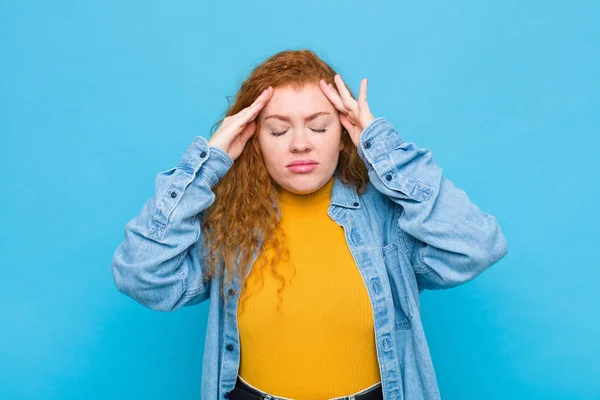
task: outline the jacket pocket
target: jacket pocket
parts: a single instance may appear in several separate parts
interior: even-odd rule
[[[386,266],[386,270],[393,299],[395,314],[395,319],[394,328],[397,330],[405,330],[411,328],[411,322],[413,315],[413,311],[409,297],[410,286],[407,279],[406,274],[401,264],[398,252],[398,246],[396,242],[391,242],[382,249],[383,254]]]

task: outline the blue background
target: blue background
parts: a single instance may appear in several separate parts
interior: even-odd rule
[[[110,270],[111,255],[122,240],[124,227],[152,194],[155,174],[174,166],[196,134],[210,137],[210,127],[224,114],[228,101],[252,68],[272,54],[287,49],[310,48],[336,69],[356,94],[361,78],[369,77],[369,103],[375,116],[386,116],[404,138],[430,150],[446,175],[483,210],[496,216],[507,238],[510,254],[475,280],[452,290],[422,293],[422,315],[443,399],[600,399],[600,324],[599,320],[600,266],[598,259],[600,187],[599,125],[600,53],[599,2],[588,1],[451,1],[411,2],[319,1],[287,2],[115,1],[89,2],[4,1],[0,2],[0,176],[2,185],[0,311],[0,399],[199,399],[207,303],[169,313],[149,311],[117,291]]]

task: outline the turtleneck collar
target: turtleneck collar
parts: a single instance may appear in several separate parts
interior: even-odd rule
[[[322,186],[322,187],[311,193],[305,194],[297,194],[278,186],[279,198],[280,203],[286,206],[306,207],[323,206],[329,206],[334,181],[334,177],[332,176],[329,181]]]

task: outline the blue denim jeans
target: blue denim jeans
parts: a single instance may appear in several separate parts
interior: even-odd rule
[[[228,399],[233,400],[267,399],[272,400],[295,400],[289,398],[277,396],[261,390],[251,385],[238,375],[235,387],[233,391],[228,394]],[[376,400],[383,400],[382,388],[381,387],[381,382],[373,385],[358,392],[345,396],[333,398],[328,400],[351,400],[355,399]]]

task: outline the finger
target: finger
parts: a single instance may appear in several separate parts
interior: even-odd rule
[[[273,90],[270,86],[261,92],[261,93],[249,107],[246,108],[249,110],[254,110],[258,108],[262,108],[271,97]]]
[[[324,79],[321,79],[319,83],[322,90],[327,97],[332,101],[336,98],[339,98],[340,100],[339,95],[331,83],[326,83]]]
[[[251,105],[245,108],[235,115],[240,118],[243,123],[253,120],[263,108],[270,98],[273,92],[273,88],[269,86],[269,87],[262,92],[255,100]]]
[[[336,74],[334,78],[338,91],[339,92],[341,97],[344,104],[348,109],[352,109],[356,100],[353,99],[350,93],[342,79],[340,75]]]
[[[336,90],[331,83],[325,84],[323,79],[321,85],[323,91],[328,98],[339,111],[344,113],[349,112],[343,103],[343,102],[339,94]]]
[[[367,101],[367,87],[368,81],[366,78],[361,81],[358,102],[361,106],[366,105]]]
[[[338,91],[334,86],[333,84],[329,83],[329,85],[328,85],[332,91],[340,100],[340,101],[343,105],[343,102],[340,95]],[[344,106],[345,111],[347,112],[348,110],[346,106]]]
[[[273,88],[269,86],[266,90],[266,93],[264,93],[264,98],[259,101],[253,108],[250,119],[254,120],[263,109],[270,100],[271,99],[274,92]]]
[[[341,101],[341,96],[340,96],[338,91],[332,83],[328,83],[328,86],[331,90],[333,94],[334,92],[336,96],[340,98]]]
[[[333,83],[328,83],[328,87],[330,87],[332,91],[334,91],[339,97],[339,93],[335,86],[334,87]],[[341,96],[340,97],[341,99]]]

